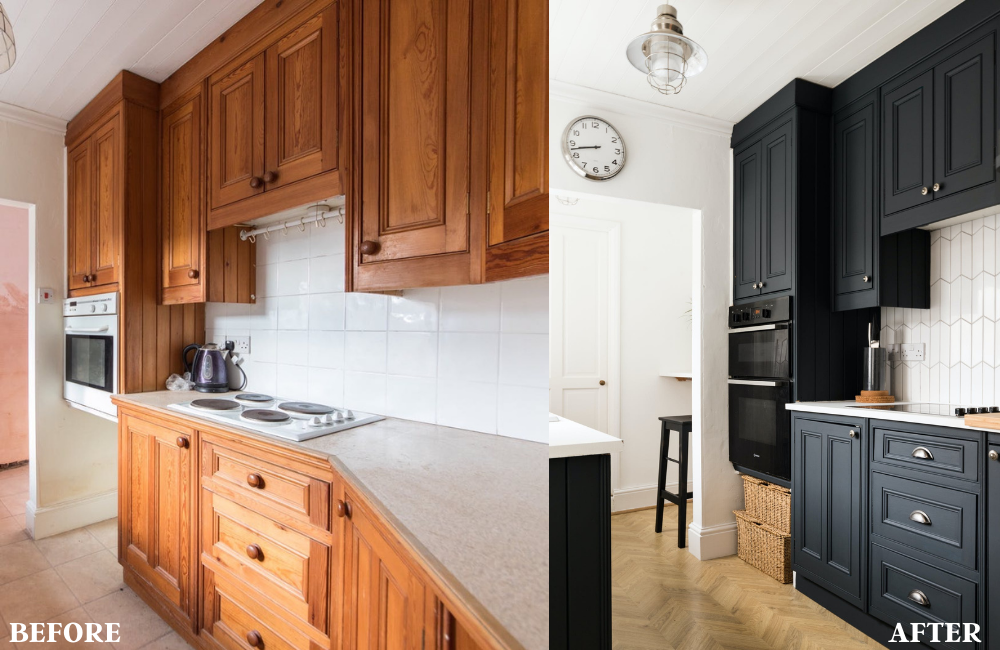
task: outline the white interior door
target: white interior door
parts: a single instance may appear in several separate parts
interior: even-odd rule
[[[618,293],[617,281],[620,225],[615,222],[552,214],[550,233],[550,410],[554,413],[619,438],[618,399],[618,343],[617,339]],[[617,471],[613,471],[613,485],[617,483]]]

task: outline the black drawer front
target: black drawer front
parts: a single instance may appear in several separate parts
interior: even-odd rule
[[[979,495],[876,472],[871,473],[871,533],[897,541],[946,560],[977,570],[977,531]]]
[[[910,623],[977,623],[977,586],[973,583],[874,544],[870,546],[871,554],[871,592],[870,613],[892,626],[902,622],[909,636],[911,632]],[[932,643],[928,632],[921,639],[930,646],[942,648],[975,648],[975,643],[945,643],[946,629],[940,635],[941,643]],[[919,604],[910,595],[918,591],[926,600],[926,604]]]
[[[917,470],[922,472],[972,481],[979,481],[977,460],[978,442],[974,440],[951,438],[879,426],[873,429],[874,445],[872,460],[880,463]]]

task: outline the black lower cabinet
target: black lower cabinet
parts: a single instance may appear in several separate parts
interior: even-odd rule
[[[990,622],[997,621],[994,627],[987,625],[985,631],[986,648],[1000,649],[1000,434],[989,434],[986,465],[986,509],[988,514],[986,518],[986,554],[985,559],[986,579],[986,610],[985,621]]]
[[[550,649],[608,650],[611,646],[611,513],[610,454],[550,459],[550,568],[549,572],[550,586]]]

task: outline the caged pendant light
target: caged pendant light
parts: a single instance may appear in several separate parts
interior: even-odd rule
[[[0,73],[6,72],[13,66],[16,56],[13,29],[12,25],[1,3],[0,5]]]
[[[668,95],[680,93],[688,78],[702,72],[708,64],[707,54],[701,46],[683,35],[683,28],[677,17],[677,10],[668,4],[658,6],[656,19],[651,23],[651,30],[638,36],[628,45],[626,53],[630,63],[637,69],[646,74],[649,84],[659,92]]]

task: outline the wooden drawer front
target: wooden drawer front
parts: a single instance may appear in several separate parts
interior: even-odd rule
[[[253,589],[266,594],[285,608],[292,614],[324,634],[328,634],[329,589],[330,581],[330,547],[224,498],[205,491],[205,507],[207,519],[204,523],[205,552]]]
[[[874,439],[874,448],[873,461],[901,467],[919,470],[923,472],[978,482],[978,465],[977,461],[978,441],[966,440],[878,427],[873,429]],[[922,458],[924,454],[930,458]]]
[[[979,495],[875,472],[871,476],[871,533],[889,538],[977,571],[977,528]]]
[[[971,582],[876,545],[871,545],[871,596],[870,613],[891,625],[902,622],[909,635],[911,623],[977,623],[977,586]],[[928,643],[933,647],[950,648],[974,648],[975,644]],[[927,598],[927,605],[922,605],[911,600],[910,593],[918,590]],[[921,639],[929,641],[929,634]],[[943,633],[940,638],[947,638]]]
[[[258,505],[269,506],[300,521],[308,523],[329,531],[330,521],[330,484],[290,469],[252,458],[230,449],[208,442],[203,453],[203,475],[208,475],[212,480],[214,490],[244,501],[249,497],[256,511]]]
[[[288,621],[268,607],[258,603],[248,596],[246,587],[211,571],[205,571],[205,630],[223,647],[229,650],[250,650],[254,647],[248,643],[248,635],[255,633],[261,639],[256,648],[270,650],[316,650],[322,646],[294,624]]]

